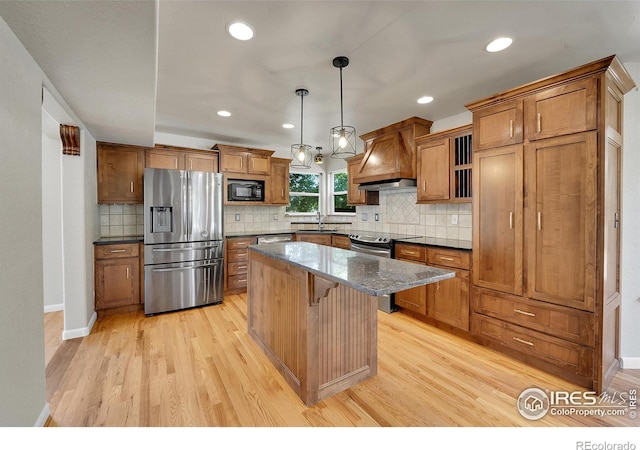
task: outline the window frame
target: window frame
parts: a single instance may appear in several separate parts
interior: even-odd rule
[[[290,202],[288,206],[291,206],[291,196],[318,196],[319,211],[323,214],[325,201],[325,191],[324,172],[317,170],[312,171],[296,170],[290,170],[290,174],[317,175],[318,177],[318,194],[312,193],[300,192],[298,193],[291,191],[291,186],[289,183],[289,192]],[[305,217],[316,216],[318,212],[293,212],[285,210],[285,216],[296,216]]]
[[[330,215],[343,216],[355,216],[358,211],[350,212],[335,212],[334,207],[335,203],[334,198],[335,195],[348,195],[348,191],[334,191],[334,187],[335,183],[334,178],[336,174],[341,173],[346,173],[348,178],[348,172],[346,167],[342,169],[337,169],[329,172],[327,187],[327,201],[329,205],[329,211]]]

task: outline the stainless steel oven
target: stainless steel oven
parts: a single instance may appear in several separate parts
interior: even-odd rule
[[[387,238],[377,235],[350,234],[349,237],[351,242],[350,249],[359,252],[384,258],[393,258],[393,251],[394,243],[393,239]],[[378,309],[385,312],[390,313],[398,311],[394,301],[394,294],[378,297]]]

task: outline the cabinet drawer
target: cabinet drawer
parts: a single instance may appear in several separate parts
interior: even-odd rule
[[[425,263],[427,262],[427,248],[425,247],[412,245],[400,244],[395,244],[395,259],[403,259]]]
[[[590,313],[569,308],[547,304],[542,302],[480,289],[475,289],[473,299],[473,310],[478,313],[493,317],[565,339],[584,345],[591,346],[595,345],[594,326],[594,316]]]
[[[247,286],[247,274],[242,274],[238,275],[231,275],[227,277],[227,288],[230,289],[246,288]]]
[[[139,254],[139,244],[135,243],[136,244],[120,244],[98,245],[94,246],[95,255],[95,259],[105,259],[122,258],[137,257]]]
[[[470,255],[468,251],[464,251],[442,248],[428,248],[428,263],[430,264],[456,268],[460,269],[469,270],[470,264]]]
[[[488,339],[520,352],[524,355],[542,360],[568,371],[587,377],[591,377],[593,372],[593,349],[502,321],[474,313],[472,317],[472,323],[473,333],[477,336]]]
[[[245,249],[250,245],[257,244],[257,238],[253,237],[245,237],[241,238],[227,238],[227,250],[241,249]]]
[[[248,258],[248,251],[245,247],[244,249],[230,250],[227,251],[227,262],[229,263],[240,262],[246,262]]]
[[[227,265],[227,274],[231,276],[234,275],[239,275],[246,274],[247,272],[247,262],[229,262]]]

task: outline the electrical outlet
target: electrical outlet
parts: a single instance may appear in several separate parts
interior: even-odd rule
[[[240,214],[235,214],[235,221],[240,221],[241,219]]]
[[[377,221],[379,221],[379,215],[377,212],[374,216],[374,220]]]
[[[273,219],[274,221],[278,221],[278,216],[277,214],[273,214]]]
[[[453,225],[457,225],[458,223],[458,215],[455,214],[451,216],[451,222]]]
[[[367,213],[363,213],[362,216],[362,221],[366,221],[368,220],[367,215]]]

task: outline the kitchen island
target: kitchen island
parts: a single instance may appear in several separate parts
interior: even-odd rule
[[[305,242],[286,242],[249,246],[248,281],[248,332],[304,403],[308,406],[346,389],[375,375],[377,371],[377,324],[378,302],[376,297],[454,277],[456,272]]]

